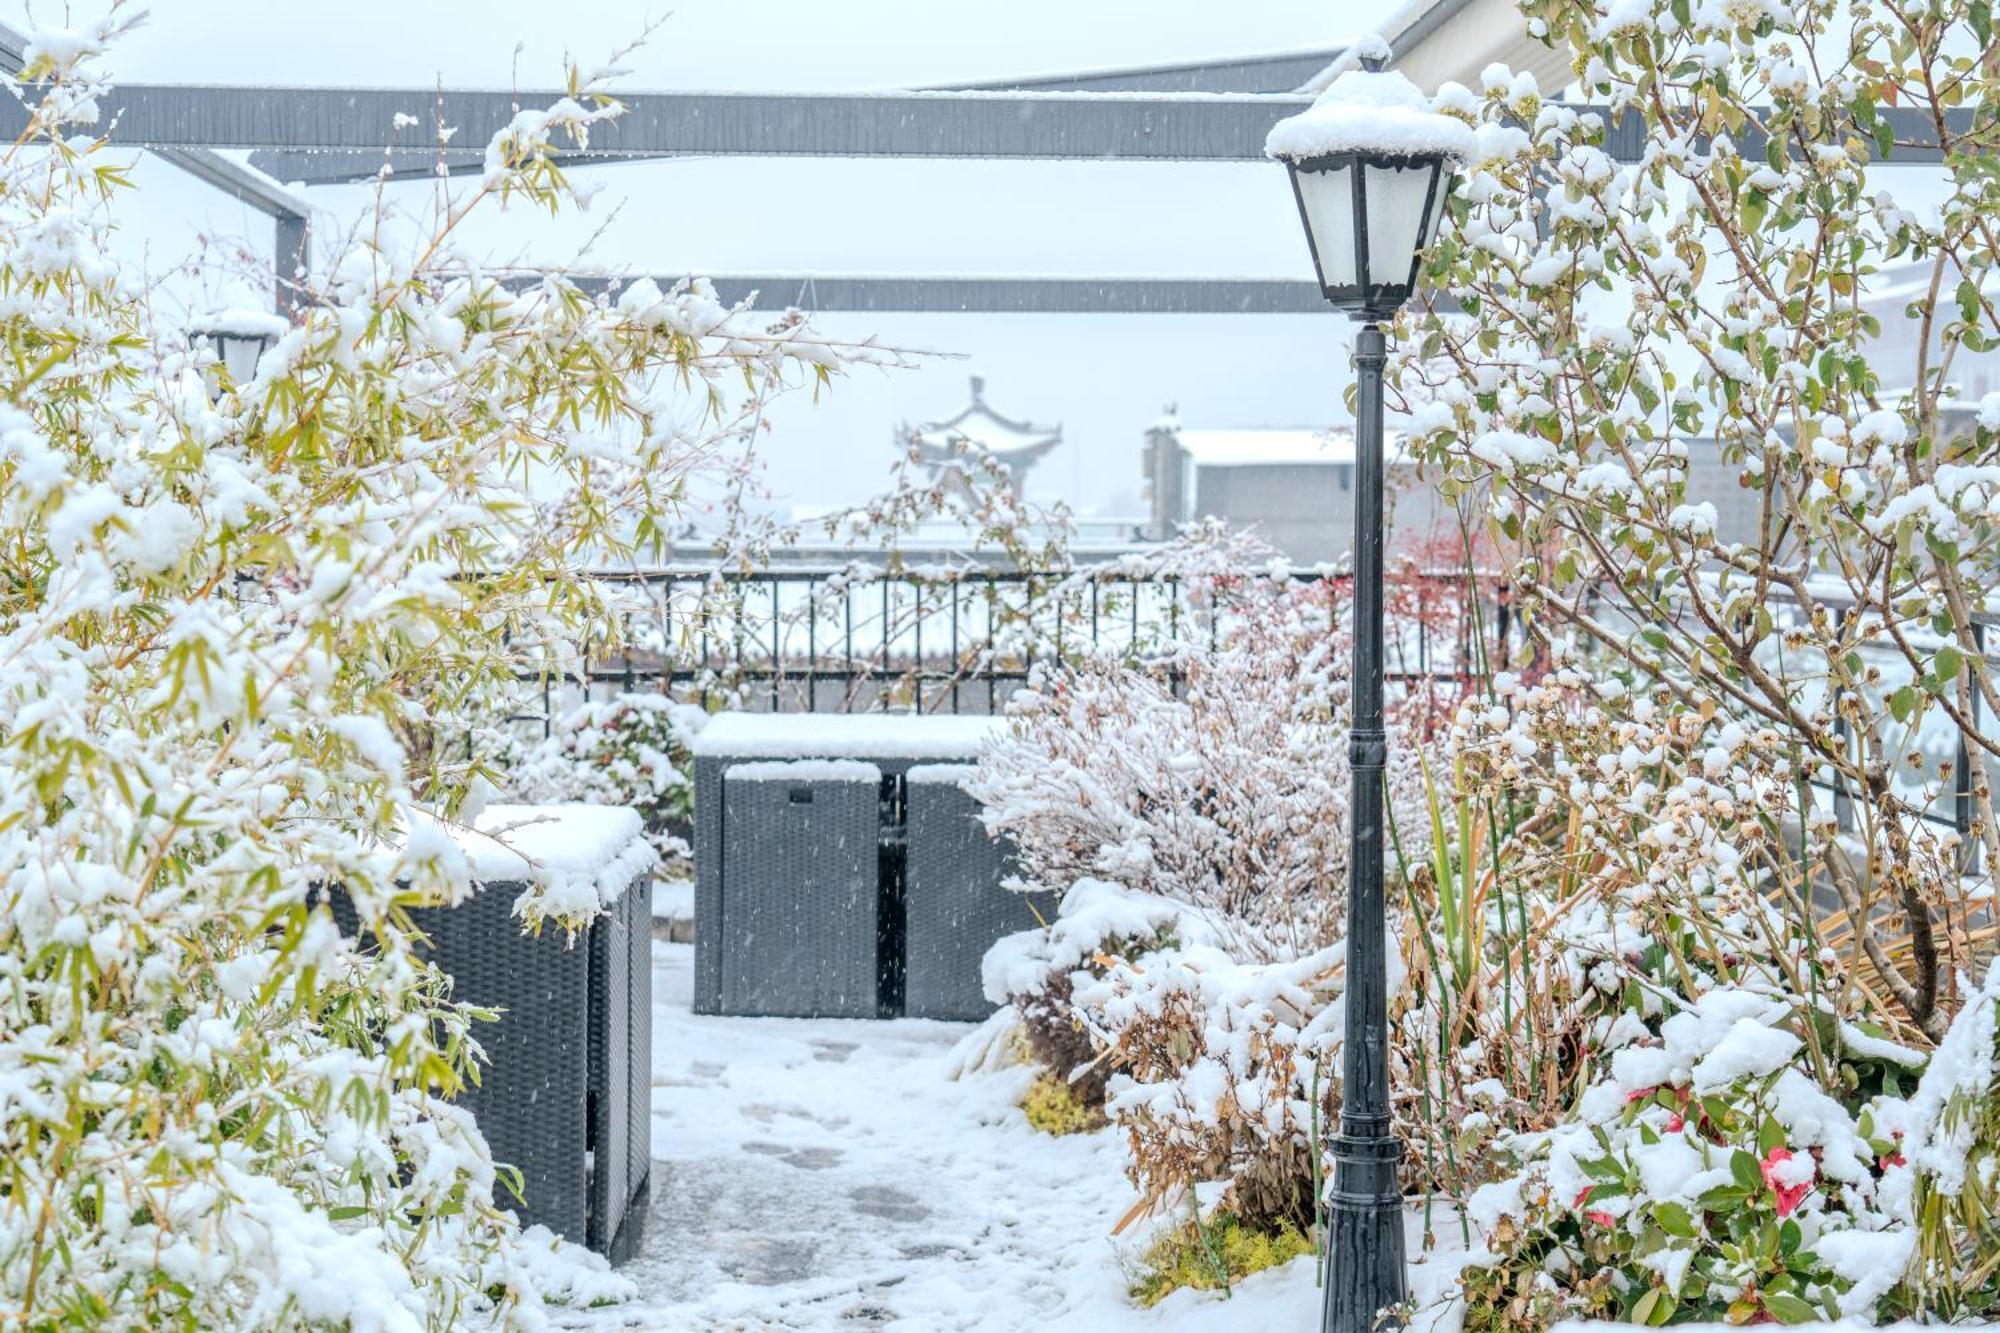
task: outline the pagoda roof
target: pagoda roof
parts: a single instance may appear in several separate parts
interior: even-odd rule
[[[971,380],[971,400],[968,406],[949,418],[919,425],[912,433],[926,462],[942,463],[957,456],[960,444],[970,443],[1000,462],[1012,465],[1032,463],[1053,449],[1062,439],[1060,425],[1042,425],[998,413],[983,399],[984,379],[975,375]]]

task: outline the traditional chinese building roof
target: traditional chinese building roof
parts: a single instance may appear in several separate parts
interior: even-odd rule
[[[1009,470],[1017,491],[1027,470],[1062,441],[1060,425],[1045,426],[1003,415],[989,406],[983,397],[984,379],[975,375],[970,381],[971,397],[969,405],[948,419],[903,428],[903,437],[915,441],[920,459],[934,470],[957,469],[964,445],[973,446]]]

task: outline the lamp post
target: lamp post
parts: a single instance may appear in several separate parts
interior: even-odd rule
[[[1388,50],[1376,39],[1362,54],[1362,67],[1339,76],[1310,109],[1273,127],[1266,153],[1286,163],[1324,297],[1357,321],[1356,477],[1353,548],[1354,626],[1349,753],[1351,783],[1346,1005],[1340,1124],[1331,1144],[1335,1159],[1321,1333],[1363,1333],[1384,1326],[1384,1313],[1406,1297],[1403,1204],[1397,1175],[1402,1150],[1391,1123],[1387,1060],[1387,994],[1383,834],[1386,737],[1383,722],[1383,370],[1386,344],[1382,327],[1408,299],[1446,203],[1455,164],[1470,156],[1471,132],[1464,124],[1434,111],[1405,76],[1381,71]]]
[[[283,317],[251,309],[229,309],[214,313],[197,322],[188,332],[198,342],[205,342],[216,354],[216,361],[204,368],[204,376],[211,400],[219,398],[223,387],[221,375],[226,374],[230,385],[241,386],[252,378],[262,357],[291,326]]]

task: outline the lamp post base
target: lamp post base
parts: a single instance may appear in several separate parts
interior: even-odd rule
[[[1405,1298],[1405,1223],[1401,1193],[1349,1194],[1336,1188],[1329,1199],[1326,1284],[1322,1307],[1322,1333],[1367,1333],[1400,1328],[1405,1323],[1402,1308]],[[1399,1147],[1394,1138],[1386,1141],[1391,1154]]]

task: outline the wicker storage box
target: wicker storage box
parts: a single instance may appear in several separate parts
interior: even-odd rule
[[[905,1012],[906,954],[904,899],[907,775],[914,766],[972,759],[1005,721],[994,717],[719,713],[695,740],[696,959],[694,1009],[704,1013],[895,1016]],[[753,795],[759,784],[726,781],[744,766],[825,760],[870,764],[879,775],[865,836],[856,825],[790,809],[790,796]],[[853,790],[833,799],[845,820],[862,818],[863,797]],[[865,966],[876,979],[872,1008],[856,972]],[[738,798],[757,801],[755,823],[735,813]],[[836,990],[781,970],[800,971],[800,960]],[[836,927],[827,913],[850,903],[853,919]],[[785,843],[768,843],[763,829],[792,828]],[[767,948],[772,930],[790,942],[791,953]],[[858,895],[832,883],[851,884],[857,874],[867,883]],[[860,954],[872,930],[872,957]]]
[[[982,993],[981,962],[986,952],[999,938],[1052,920],[1054,904],[1049,895],[1026,895],[1001,887],[1013,870],[1011,851],[1005,843],[990,838],[978,820],[979,804],[961,786],[973,771],[968,765],[914,765],[906,775],[907,852],[904,872],[905,960],[904,1014],[914,1017],[956,1020],[981,1020],[996,1008]]]
[[[523,1199],[517,1204],[503,1186],[497,1201],[515,1209],[524,1225],[538,1224],[609,1254],[650,1172],[651,998],[650,855],[616,847],[599,872],[604,910],[572,944],[558,928],[527,936],[512,908],[530,884],[520,857],[486,846],[472,833],[461,837],[480,888],[458,906],[413,910],[414,923],[430,938],[429,959],[453,979],[454,998],[503,1011],[497,1022],[475,1025],[473,1035],[486,1053],[478,1085],[466,1088],[459,1101],[472,1112],[496,1160],[521,1171]],[[626,821],[605,817],[630,813],[587,807],[494,807],[479,817],[479,828],[496,831],[539,865],[536,848],[560,848],[563,859],[592,856]],[[344,894],[331,903],[340,929],[352,935],[359,924]],[[639,837],[638,818],[632,815],[628,840]]]

